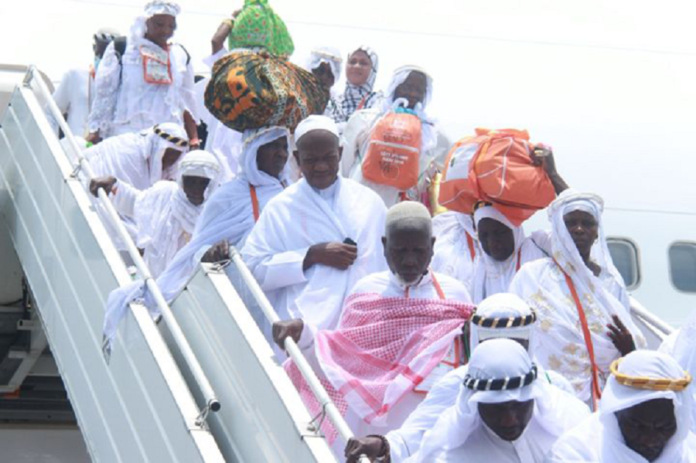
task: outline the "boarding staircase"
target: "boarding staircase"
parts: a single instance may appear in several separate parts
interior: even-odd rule
[[[117,228],[129,247],[127,258],[146,281],[162,312],[162,319],[153,319],[145,307],[132,303],[108,355],[102,350],[102,327],[107,295],[114,289],[132,282],[133,278],[107,232],[82,181],[92,173],[51,98],[46,81],[34,67],[0,67],[0,302],[0,344],[0,393],[14,393],[41,376],[34,373],[53,368],[53,378],[60,376],[92,460],[103,462],[326,462],[335,461],[326,439],[317,432],[321,419],[332,419],[344,440],[352,435],[292,340],[285,345],[315,393],[326,413],[311,418],[263,333],[277,317],[235,250],[227,264],[202,264],[181,295],[170,306],[164,301],[123,227]],[[634,316],[655,346],[671,329],[639,306]],[[57,120],[67,137],[60,142],[47,119],[47,113]],[[117,216],[103,190],[98,201],[112,220]],[[58,401],[52,405],[68,419],[74,418],[71,409]],[[30,414],[29,408],[16,413]]]

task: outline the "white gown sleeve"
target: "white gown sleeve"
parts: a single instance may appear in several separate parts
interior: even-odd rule
[[[400,463],[416,453],[420,448],[424,434],[432,428],[442,413],[455,403],[463,380],[463,372],[457,369],[444,376],[432,389],[399,429],[389,432],[386,436],[390,445],[390,454],[392,463]]]
[[[287,251],[269,255],[263,259],[252,271],[257,280],[264,291],[271,291],[298,284],[305,283],[307,280],[303,268],[303,263],[309,248],[307,247],[300,249]]]
[[[197,124],[200,124],[200,116],[198,113],[196,99],[196,93],[194,85],[194,72],[193,67],[189,61],[186,67],[186,71],[184,75],[184,80],[181,87],[183,104],[184,104],[184,110],[189,112]]]
[[[68,113],[70,109],[70,91],[73,84],[74,86],[73,77],[73,71],[68,71],[63,76],[58,86],[52,96],[62,115],[64,115]],[[58,123],[50,112],[47,111],[48,119],[55,132],[58,133],[59,129]]]
[[[120,214],[130,217],[134,217],[135,204],[139,196],[142,192],[125,181],[119,180],[116,185],[117,190],[115,195],[112,195],[112,201],[115,208]]]
[[[103,131],[107,130],[114,116],[121,79],[121,65],[118,59],[114,46],[114,41],[108,45],[98,69],[95,81],[95,95],[88,121],[88,128],[91,133],[102,130]]]

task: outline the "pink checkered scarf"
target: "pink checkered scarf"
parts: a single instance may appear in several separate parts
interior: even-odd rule
[[[317,357],[325,377],[320,380],[343,416],[349,408],[368,423],[378,425],[386,420],[386,416],[396,403],[425,379],[428,375],[447,355],[456,337],[462,333],[462,327],[472,314],[474,306],[456,301],[391,297],[386,298],[374,293],[353,294],[347,299],[340,325],[336,331],[318,331],[315,341]],[[293,361],[289,360],[285,364],[286,371],[297,388],[305,404],[313,416],[319,413],[320,406]],[[331,443],[336,438],[336,432],[327,419],[322,430]]]

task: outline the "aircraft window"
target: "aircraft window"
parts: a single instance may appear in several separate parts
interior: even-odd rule
[[[621,238],[608,238],[607,243],[614,264],[623,278],[628,289],[634,289],[638,287],[640,283],[639,259],[637,246],[632,241]]]
[[[675,243],[669,248],[670,273],[672,282],[678,290],[686,292],[696,292],[696,243]]]

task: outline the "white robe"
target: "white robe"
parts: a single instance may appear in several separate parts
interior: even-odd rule
[[[95,96],[88,123],[90,132],[100,131],[100,135],[104,138],[131,132],[136,132],[162,123],[173,122],[183,125],[183,115],[186,110],[196,119],[193,68],[184,49],[177,45],[169,45],[169,56],[173,82],[169,84],[152,84],[145,81],[140,46],[160,48],[146,38],[130,36],[120,64],[114,47],[114,42],[108,45],[97,72]]]
[[[386,264],[381,243],[387,209],[374,192],[350,180],[339,177],[334,185],[322,191],[315,191],[304,179],[293,185],[269,202],[242,249],[242,256],[279,315],[281,319],[300,318],[307,323],[320,329],[332,329],[336,327],[344,299],[354,284],[362,277],[386,269]],[[349,238],[357,243],[358,258],[346,271],[318,264],[303,271],[303,262],[310,246],[326,242],[342,242]]]
[[[429,460],[433,463],[485,462],[496,463],[543,463],[545,457],[557,439],[550,433],[533,417],[522,435],[515,441],[511,442],[501,439],[483,423],[472,433],[464,444],[449,451],[443,451]]]
[[[389,432],[386,436],[390,444],[391,459],[392,463],[400,463],[412,456],[420,449],[424,434],[433,427],[442,413],[450,407],[455,405],[461,387],[468,371],[467,366],[462,366],[450,372],[437,382],[424,399],[399,428]],[[550,387],[551,400],[566,400],[572,391],[566,379],[555,372],[541,370],[538,379],[549,382]],[[570,400],[576,400],[571,395]]]
[[[471,293],[474,266],[476,255],[480,253],[472,220],[470,216],[462,213],[450,211],[433,217],[433,234],[436,238],[433,260],[431,266],[434,271],[453,277],[465,285]],[[466,235],[471,237],[471,249]],[[472,250],[475,255],[472,259]]]
[[[185,152],[186,148],[178,148],[150,131],[145,131],[138,133],[132,133],[110,138],[86,150],[83,154],[89,162],[95,176],[113,176],[128,183],[139,190],[145,190],[161,180],[174,180],[176,176],[176,165],[164,171],[162,167],[162,159],[165,149],[170,148]]]
[[[114,205],[119,213],[133,218],[137,229],[136,244],[139,248],[144,250],[143,258],[153,277],[157,278],[165,269],[173,259],[176,254],[189,240],[203,206],[195,206],[189,202],[184,192],[176,182],[166,181],[161,181],[145,191],[139,191],[124,182],[118,182],[117,193],[113,197]]]
[[[94,81],[89,70],[85,69],[72,69],[64,74],[58,86],[53,94],[53,98],[55,102],[62,114],[68,114],[67,122],[73,135],[79,137],[85,137],[87,134],[87,121],[90,111],[92,98],[94,94]],[[57,132],[58,128],[56,121],[52,121]]]

